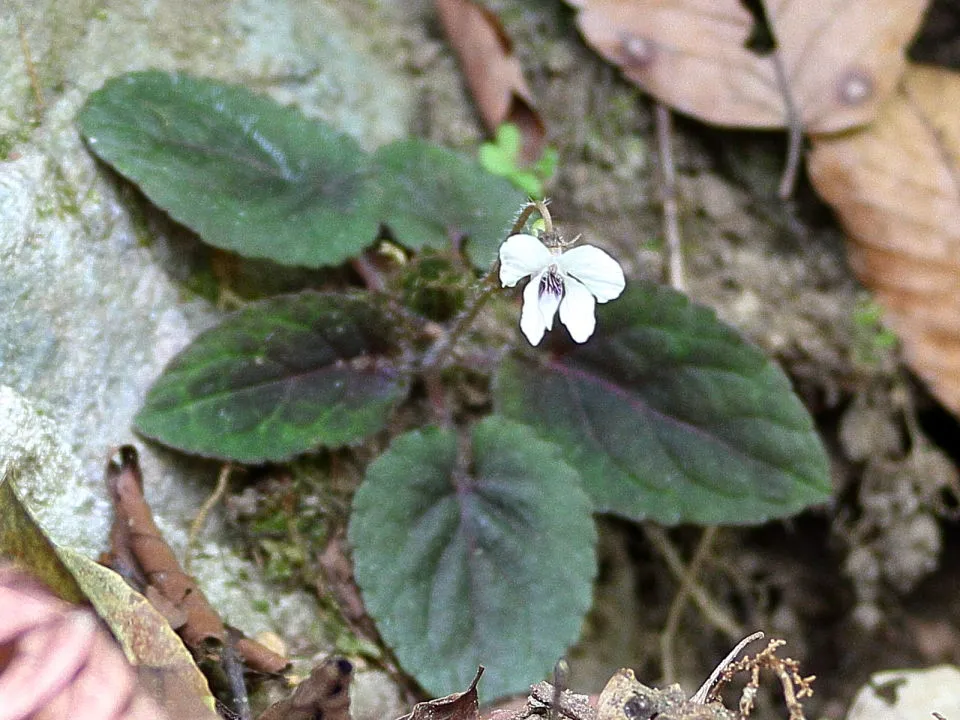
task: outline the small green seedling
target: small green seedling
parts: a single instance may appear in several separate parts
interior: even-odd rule
[[[874,299],[867,297],[862,297],[857,300],[853,313],[853,319],[856,330],[854,339],[855,351],[858,360],[869,365],[876,365],[882,355],[896,346],[898,340],[896,334],[882,324],[882,308]]]
[[[558,151],[552,147],[547,147],[539,159],[533,164],[525,167],[520,165],[521,135],[518,127],[511,123],[504,123],[498,127],[494,142],[481,145],[479,152],[479,163],[491,174],[507,178],[512,184],[532,198],[540,198],[544,196],[544,185],[552,178],[558,163]]]

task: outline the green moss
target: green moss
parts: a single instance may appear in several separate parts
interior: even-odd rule
[[[15,130],[0,135],[0,160],[5,160],[12,159],[11,155],[17,147],[27,142],[30,138],[34,130],[39,125],[35,122],[21,122],[19,118],[11,118],[15,123],[19,123]]]
[[[266,559],[264,569],[267,579],[271,581],[286,584],[296,579],[306,560],[305,550],[297,542],[289,540],[277,540],[265,537],[260,540],[260,548]]]
[[[70,220],[83,219],[83,207],[95,194],[93,187],[88,188],[85,194],[81,196],[77,188],[65,175],[62,167],[58,164],[53,164],[51,175],[51,181],[47,192],[38,197],[36,205],[37,216],[41,219],[53,218],[59,220]]]
[[[183,284],[184,289],[195,295],[205,299],[212,303],[217,303],[221,294],[221,285],[209,266],[203,269],[193,272],[189,275]]]
[[[0,157],[4,160],[8,159],[13,148],[18,142],[15,137],[9,134],[0,135]]]
[[[466,296],[466,289],[472,278],[465,276],[462,268],[457,268],[448,256],[426,249],[415,260],[404,267],[398,281],[405,305],[415,312],[438,322],[445,322],[453,318],[463,306]]]

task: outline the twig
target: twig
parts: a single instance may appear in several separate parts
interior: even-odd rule
[[[803,123],[792,95],[782,58],[778,50],[773,50],[772,59],[777,81],[784,103],[788,133],[788,148],[785,166],[778,190],[778,195],[781,200],[787,200],[792,196],[799,170],[803,138]]]
[[[18,17],[17,24],[20,43],[26,69],[34,96],[36,108],[36,119],[38,122],[45,109],[45,104],[39,79],[35,64],[33,62],[25,29],[22,22]]]
[[[350,265],[362,280],[366,289],[372,292],[383,292],[386,288],[386,279],[367,254],[363,254],[350,261]]]
[[[790,720],[804,720],[803,708],[798,698],[799,693],[795,693],[793,679],[787,669],[784,665],[779,665],[775,671],[781,684],[784,696],[785,703],[789,711]],[[800,693],[803,693],[802,688]]]
[[[560,658],[554,666],[553,681],[554,691],[548,716],[550,720],[560,720],[561,715],[560,710],[563,692],[567,681],[567,677],[569,673],[569,666],[565,658]]]
[[[683,609],[699,574],[704,561],[708,554],[717,530],[717,526],[707,526],[704,531],[694,554],[681,576],[679,587],[670,606],[666,622],[660,637],[661,663],[664,684],[670,684],[676,681],[674,645]]]
[[[222,649],[221,658],[227,684],[229,689],[231,702],[230,707],[236,714],[239,720],[251,720],[252,716],[248,692],[244,676],[244,663],[236,648],[234,643],[237,638],[233,637],[240,634],[231,632],[228,636],[228,641]]]
[[[707,595],[703,587],[697,584],[693,584],[688,588],[689,596],[712,625],[726,634],[731,641],[737,641],[743,636],[743,632],[735,621]],[[651,542],[656,548],[677,580],[682,583],[684,577],[685,567],[677,551],[662,528],[652,525],[645,525],[644,530]]]
[[[789,711],[790,720],[805,720],[801,699],[813,696],[812,682],[817,678],[813,676],[802,677],[799,672],[799,663],[791,658],[780,659],[776,654],[777,649],[786,643],[781,639],[772,639],[766,648],[753,657],[747,656],[735,662],[727,663],[716,678],[713,690],[707,692],[708,696],[716,697],[724,686],[740,673],[750,672],[750,679],[742,694],[740,704],[740,713],[742,718],[746,718],[752,710],[760,680],[760,670],[764,668],[772,670],[777,676],[781,684],[785,703]]]
[[[757,631],[741,640],[715,668],[707,679],[701,686],[695,694],[691,697],[691,701],[703,704],[707,703],[714,688],[720,677],[735,660],[738,654],[749,644],[764,637],[763,631]]]
[[[660,102],[655,102],[655,119],[658,153],[660,160],[661,190],[661,203],[664,225],[664,230],[667,247],[668,271],[668,283],[676,290],[685,291],[687,287],[683,263],[682,248],[679,226],[675,168],[672,150],[671,133],[671,116],[668,108]]]
[[[191,573],[192,560],[199,536],[213,507],[221,500],[228,487],[229,477],[233,468],[229,463],[224,465],[218,477],[217,484],[212,494],[205,500],[191,525],[188,536],[184,565],[184,569],[187,574]]]

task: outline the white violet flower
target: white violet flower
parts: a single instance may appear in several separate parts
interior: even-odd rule
[[[596,302],[604,303],[619,296],[625,288],[624,274],[618,262],[604,251],[594,246],[584,245],[567,250],[559,240],[549,246],[535,236],[527,234],[516,234],[508,238],[500,247],[500,279],[503,287],[512,287],[528,275],[532,278],[524,290],[520,326],[530,343],[535,346],[541,341],[546,330],[552,329],[554,317],[559,308],[560,320],[567,328],[574,341],[582,344],[593,334],[596,324],[594,311]]]

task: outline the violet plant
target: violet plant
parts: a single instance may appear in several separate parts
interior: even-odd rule
[[[563,239],[545,202],[526,203],[507,181],[486,172],[476,162],[419,140],[399,141],[365,154],[346,134],[239,87],[179,74],[140,72],[114,78],[87,100],[77,124],[91,151],[135,184],[149,199],[211,244],[246,257],[311,268],[336,267],[370,254],[385,231],[402,258],[388,266],[382,289],[305,290],[252,302],[196,338],[156,379],[134,424],[141,435],[183,452],[233,463],[278,463],[340,448],[386,448],[367,467],[353,500],[349,531],[356,576],[370,615],[402,666],[437,696],[466,687],[480,663],[487,668],[483,691],[487,699],[521,690],[543,676],[579,634],[596,572],[594,513],[665,523],[752,524],[796,513],[830,496],[827,459],[812,422],[780,368],[709,311],[669,288],[626,278],[615,258],[599,248]],[[486,402],[460,403],[463,373],[481,378]],[[528,278],[519,308],[513,287]],[[556,315],[569,332],[551,332]]]

